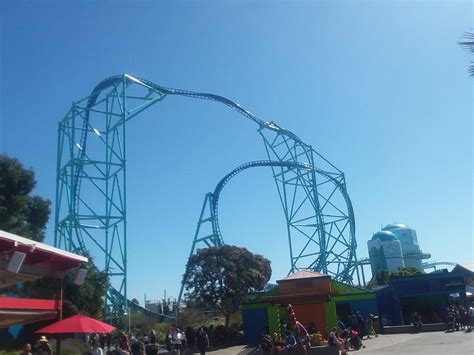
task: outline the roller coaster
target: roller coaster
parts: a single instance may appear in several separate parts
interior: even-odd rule
[[[93,253],[96,263],[107,275],[110,285],[106,300],[106,314],[123,312],[128,307],[127,286],[127,154],[126,128],[128,121],[140,113],[169,96],[180,96],[217,102],[232,108],[258,126],[257,131],[263,140],[267,159],[241,165],[225,176],[217,185],[213,193],[207,193],[191,250],[192,254],[200,241],[208,246],[224,244],[218,222],[218,197],[224,186],[230,179],[245,169],[264,166],[271,169],[286,220],[290,262],[289,273],[305,268],[329,274],[336,280],[351,283],[355,273],[360,284],[357,264],[354,213],[347,191],[344,174],[324,157],[293,133],[272,122],[263,121],[231,100],[218,95],[163,87],[147,80],[124,74],[105,79],[94,88],[89,96],[73,103],[65,117],[59,122],[58,139],[55,226],[55,246],[83,254]],[[207,221],[212,224],[212,234],[200,236],[200,226]],[[207,205],[210,216],[203,216]]]

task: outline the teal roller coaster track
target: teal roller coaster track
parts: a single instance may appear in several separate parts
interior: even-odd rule
[[[95,260],[108,276],[110,287],[106,301],[106,314],[122,312],[128,307],[127,286],[127,155],[126,126],[130,119],[168,96],[181,96],[218,102],[228,106],[256,124],[264,145],[268,160],[244,164],[225,176],[217,186],[214,193],[206,195],[211,211],[213,235],[199,239],[199,226],[204,220],[202,212],[193,244],[193,253],[197,242],[201,241],[206,245],[219,245],[223,242],[217,219],[218,195],[227,181],[240,172],[250,167],[267,166],[271,168],[286,220],[289,249],[289,272],[306,269],[327,273],[337,280],[352,283],[355,272],[360,283],[357,265],[354,213],[347,191],[344,174],[324,157],[294,134],[272,122],[263,121],[233,101],[217,95],[163,87],[146,80],[125,74],[105,79],[94,88],[89,96],[74,103],[58,127],[58,144],[55,225],[55,245],[70,251],[88,254],[93,248]]]

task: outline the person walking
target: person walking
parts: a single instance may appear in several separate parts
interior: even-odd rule
[[[30,344],[28,343],[24,345],[20,354],[23,355],[32,355],[31,351],[32,349]]]
[[[151,338],[147,344],[145,344],[145,355],[157,355],[159,350],[159,348],[155,341],[156,337],[149,337]]]
[[[195,337],[195,347],[199,350],[200,354],[200,355],[204,355],[206,351],[209,347],[209,339],[207,334],[203,326],[199,327],[199,328]]]
[[[296,349],[297,345],[297,342],[293,332],[289,330],[288,330],[286,334],[285,343],[285,349],[289,352],[290,352]]]
[[[101,347],[100,347],[98,342],[95,342],[92,347],[92,355],[103,355],[103,351]]]
[[[474,326],[474,308],[472,304],[471,305],[468,310],[469,322],[469,326],[467,331],[470,332],[472,331],[472,327]]]
[[[37,342],[34,354],[37,355],[52,355],[52,349],[50,344],[45,336],[41,336]]]
[[[339,351],[340,351],[341,355],[345,355],[347,354],[346,343],[345,339],[339,337],[338,334],[338,330],[335,326],[329,334],[328,339],[328,343],[330,346],[334,346],[338,347]]]
[[[130,348],[128,339],[125,333],[122,333],[120,336],[119,345],[119,349],[124,353],[129,354],[130,352]]]
[[[420,314],[418,312],[414,312],[412,316],[412,323],[414,327],[414,331],[417,333],[419,333],[421,330],[423,324],[422,321]]]

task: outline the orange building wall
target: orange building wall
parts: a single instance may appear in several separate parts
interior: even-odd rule
[[[307,327],[311,322],[315,322],[315,328],[320,331],[322,335],[326,338],[328,335],[326,331],[327,326],[326,325],[325,311],[324,304],[292,304],[295,314],[296,318],[303,326]]]

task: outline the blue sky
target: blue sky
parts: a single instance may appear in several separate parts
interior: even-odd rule
[[[109,76],[126,72],[165,86],[216,93],[236,101],[266,121],[273,121],[297,134],[344,172],[355,212],[359,258],[367,255],[366,241],[385,223],[402,222],[417,230],[420,246],[438,261],[473,262],[472,227],[472,81],[466,73],[470,58],[457,44],[463,33],[472,27],[472,4],[467,1],[300,1],[294,2],[274,1],[4,1],[0,2],[0,86],[0,152],[13,156],[36,171],[38,183],[36,192],[54,202],[57,126],[73,101],[85,97],[98,82]],[[128,129],[129,165],[128,196],[129,224],[129,296],[141,299],[162,297],[163,291],[176,296],[205,193],[212,190],[219,179],[241,163],[266,157],[255,125],[222,105],[170,97],[131,121]],[[237,176],[222,192],[220,207],[221,229],[226,242],[249,248],[272,260],[273,281],[285,276],[289,267],[285,225],[277,194],[269,170],[253,169]],[[53,244],[53,226],[50,222],[46,243]]]

